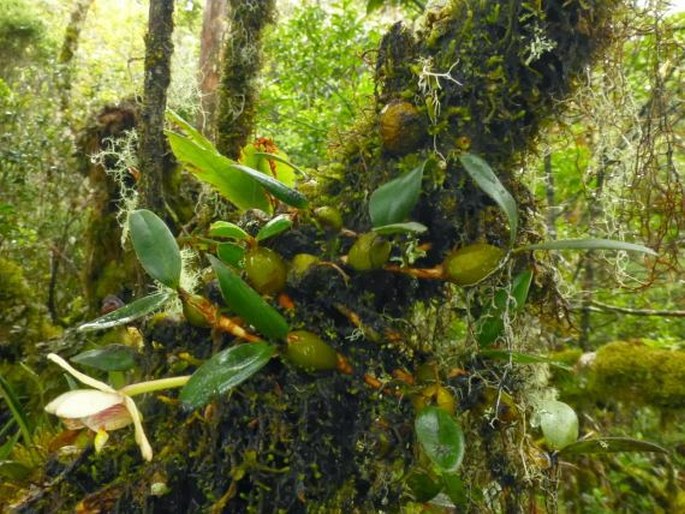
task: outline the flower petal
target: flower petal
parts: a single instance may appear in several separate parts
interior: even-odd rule
[[[123,397],[117,393],[113,392],[105,392],[92,389],[79,389],[64,393],[53,400],[45,407],[46,412],[56,415],[61,418],[78,419],[92,416],[113,406],[124,402]]]
[[[135,403],[132,398],[124,395],[123,397],[134,424],[135,434],[135,439],[140,448],[143,458],[147,461],[152,460],[153,452],[145,433],[142,425],[141,416]]]
[[[116,392],[111,386],[82,373],[78,371],[74,368],[58,355],[53,353],[47,355],[48,359],[57,364],[77,379],[84,384],[100,391],[113,393]]]
[[[109,438],[109,435],[105,429],[98,430],[94,440],[94,444],[95,452],[99,453],[105,445]]]

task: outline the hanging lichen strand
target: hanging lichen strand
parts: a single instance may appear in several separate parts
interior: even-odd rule
[[[105,455],[76,468],[69,481],[59,482],[51,492],[59,498],[82,497],[84,488],[93,492],[81,502],[84,510],[109,503],[130,512],[395,512],[413,499],[421,501],[416,482],[436,477],[414,437],[415,410],[429,404],[456,413],[465,433],[465,457],[460,473],[467,497],[464,508],[473,512],[522,512],[525,504],[534,511],[537,494],[552,499],[550,473],[527,432],[531,393],[539,393],[540,385],[525,368],[476,356],[472,336],[466,342],[448,334],[450,321],[478,316],[492,299],[492,286],[506,283],[507,277],[494,277],[489,285],[466,288],[389,271],[384,262],[408,257],[370,231],[369,198],[380,184],[424,164],[419,201],[408,217],[428,227],[412,254],[417,269],[440,265],[451,249],[477,243],[476,250],[496,255],[509,244],[510,228],[500,210],[471,180],[460,164],[460,153],[467,149],[487,159],[514,197],[519,210],[518,244],[538,238],[531,217],[536,208],[527,189],[511,173],[522,152],[531,148],[538,127],[553,116],[554,100],[570,91],[576,76],[609,38],[609,15],[614,2],[556,0],[544,2],[452,1],[445,9],[427,12],[424,27],[415,34],[396,24],[384,39],[378,55],[375,118],[362,122],[340,149],[339,162],[329,167],[324,192],[308,195],[315,206],[341,208],[344,227],[360,234],[356,244],[336,219],[327,225],[319,210],[318,226],[303,209],[296,226],[269,241],[269,248],[293,263],[280,308],[295,336],[287,340],[289,361],[274,359],[230,395],[219,396],[204,410],[185,416],[174,400],[141,405],[156,458],[146,467],[121,454]],[[146,339],[145,372],[152,377],[174,376],[211,355],[224,341],[210,339],[208,330],[189,326],[170,317],[156,316],[143,327]],[[332,366],[332,351],[303,369],[293,366],[302,356],[291,345],[323,346],[319,339],[348,360],[347,372],[321,371]],[[541,266],[536,268],[533,302],[542,303],[545,277]],[[263,222],[253,213],[240,221],[241,227],[253,235]],[[523,252],[511,260],[512,275],[530,267]],[[513,349],[536,343],[509,335],[508,342]],[[150,492],[159,483],[169,486],[159,497]],[[453,308],[460,293],[469,300]],[[463,279],[469,286],[484,273]]]
[[[216,124],[216,146],[221,153],[236,160],[242,148],[247,144],[249,136],[253,129],[257,96],[257,76],[262,63],[261,40],[264,28],[274,20],[275,0],[229,0],[229,28],[224,48],[223,65]]]

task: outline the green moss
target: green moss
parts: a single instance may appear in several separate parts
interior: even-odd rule
[[[676,409],[685,407],[685,351],[660,349],[652,348],[638,342],[624,342],[620,341],[607,344],[599,349],[589,371],[588,380],[588,391],[596,398],[604,401],[615,400],[636,404],[650,405],[668,409]]]

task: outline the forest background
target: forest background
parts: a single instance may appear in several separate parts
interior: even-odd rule
[[[685,280],[682,268],[685,209],[683,190],[683,60],[685,18],[664,1],[629,3],[615,21],[616,32],[599,60],[577,77],[571,94],[559,100],[554,116],[542,123],[532,150],[519,157],[514,176],[531,191],[538,223],[549,240],[604,238],[645,244],[659,253],[657,259],[625,252],[584,251],[550,252],[541,265],[554,277],[554,323],[543,307],[534,313],[543,320],[516,336],[536,339],[506,358],[532,375],[544,375],[555,395],[578,412],[582,437],[617,436],[654,442],[668,453],[635,451],[587,455],[559,464],[544,443],[532,445],[554,462],[543,467],[529,505],[565,512],[679,512],[685,508],[683,407],[685,403]],[[113,286],[128,273],[116,267],[93,275],[91,260],[100,164],[135,175],[135,141],[94,150],[89,137],[102,126],[107,107],[139,103],[144,81],[148,4],[134,0],[56,1],[5,0],[0,7],[0,349],[4,403],[0,404],[0,496],[20,505],[36,500],[30,484],[42,488],[56,476],[48,464],[71,462],[65,452],[57,459],[60,422],[42,409],[64,383],[44,357],[49,351],[72,354],[123,343],[122,334],[82,336],[74,328],[96,317],[109,294],[128,304],[140,293]],[[417,28],[446,1],[427,6],[419,2],[343,2],[278,2],[276,19],[264,27],[260,50],[264,59],[256,74],[256,111],[249,138],[267,138],[310,178],[297,184],[306,194],[308,180],[336,174],[335,162],[365,127],[361,120],[376,115],[374,102],[379,94],[377,60],[383,36],[397,19]],[[168,108],[209,134],[213,130],[199,73],[203,7],[199,0],[176,1]],[[231,216],[232,211],[210,186],[193,182],[189,218],[199,225]],[[406,510],[423,508],[426,484],[417,485],[415,477],[437,480],[441,475],[416,456],[415,470],[401,473],[397,505]],[[502,484],[480,488],[468,482],[470,504],[501,512],[512,505],[492,499],[506,493]],[[110,470],[99,483],[96,472],[84,490],[65,500],[64,508],[87,500],[106,503],[102,491],[117,473]],[[214,483],[196,494],[218,512],[230,508],[232,482],[220,493]],[[449,317],[449,340],[468,340],[471,328],[469,320]],[[84,17],[71,47],[65,28],[81,8]],[[551,43],[541,34],[529,58],[549,51]],[[118,177],[117,187],[133,187],[131,177]],[[452,306],[468,311],[469,298]],[[331,494],[322,492],[314,501],[327,502]],[[62,446],[88,447],[90,440]],[[530,411],[529,405],[517,403],[515,410]],[[117,460],[115,456],[101,455],[87,458]],[[469,358],[484,358],[470,347]],[[465,363],[463,347],[455,361]]]

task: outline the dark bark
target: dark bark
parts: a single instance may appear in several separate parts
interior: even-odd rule
[[[223,66],[216,127],[216,146],[221,153],[237,160],[241,150],[246,144],[253,129],[257,96],[257,75],[261,67],[261,41],[264,28],[274,20],[274,0],[257,0],[253,2],[246,2],[242,0],[229,0],[229,33],[226,39],[223,58]]]
[[[203,22],[200,40],[199,84],[201,98],[201,110],[196,123],[207,137],[213,137],[213,131],[217,105],[217,96],[220,79],[220,67],[222,44],[226,32],[227,22],[227,0],[206,0],[203,16]]]
[[[146,36],[145,71],[143,102],[141,117],[139,155],[142,175],[141,186],[142,205],[163,215],[165,208],[165,187],[167,164],[170,151],[163,132],[168,88],[170,81],[170,62],[173,51],[172,35],[174,2],[170,0],[150,0],[148,31]]]

